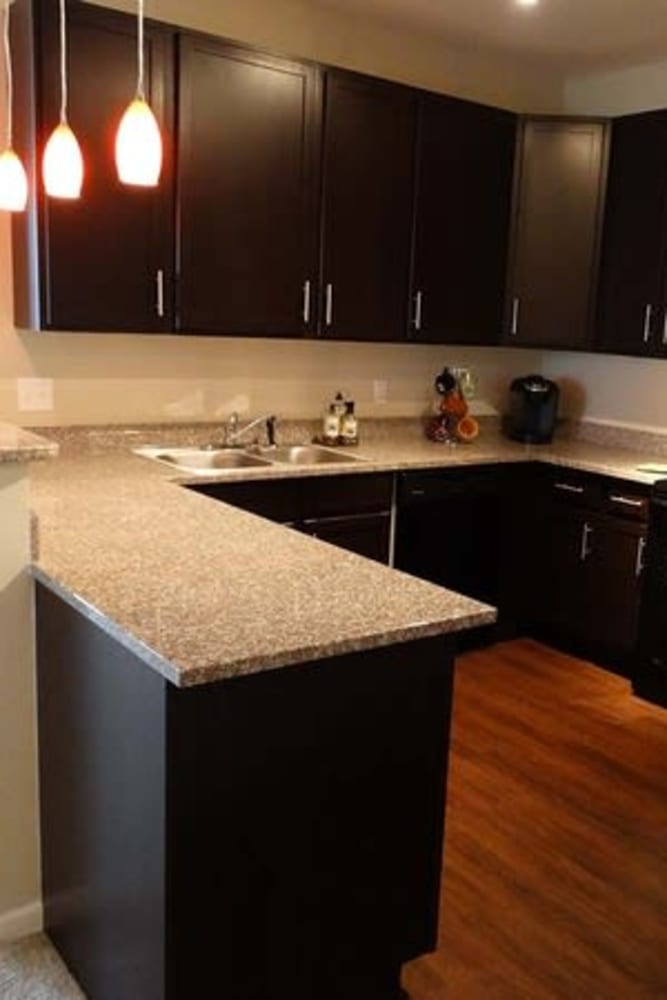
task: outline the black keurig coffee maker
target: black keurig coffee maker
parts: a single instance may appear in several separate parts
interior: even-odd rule
[[[510,387],[510,408],[505,420],[505,430],[508,437],[524,443],[539,444],[551,442],[556,424],[558,408],[559,390],[555,383],[538,375],[529,375],[513,380]]]

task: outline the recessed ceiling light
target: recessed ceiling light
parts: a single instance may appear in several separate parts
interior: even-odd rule
[[[535,6],[540,0],[515,0],[519,6]]]

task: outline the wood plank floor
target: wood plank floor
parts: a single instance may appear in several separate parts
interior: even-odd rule
[[[654,1000],[667,998],[667,713],[633,697],[627,681],[529,640],[517,640],[463,656],[458,666],[447,820],[446,868],[443,876],[439,951],[406,967],[404,981],[412,1000]]]

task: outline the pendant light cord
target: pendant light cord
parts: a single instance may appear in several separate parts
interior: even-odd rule
[[[13,79],[11,59],[10,38],[9,27],[10,29],[10,10],[11,0],[5,0],[4,11],[3,41],[6,72],[6,148],[11,150],[13,138]]]
[[[67,48],[65,0],[60,0],[60,78],[61,92],[60,115],[60,124],[67,124],[68,89],[67,76]]]
[[[137,97],[142,100],[145,100],[145,93],[144,78],[145,74],[144,61],[144,0],[138,0],[138,30],[137,34],[138,50],[138,70]]]

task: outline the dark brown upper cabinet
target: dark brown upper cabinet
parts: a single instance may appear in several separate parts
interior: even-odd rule
[[[178,326],[185,333],[298,336],[313,331],[316,325],[320,73],[315,67],[273,57],[205,37],[183,35],[179,41],[179,73]]]
[[[401,340],[406,336],[416,127],[416,93],[409,88],[353,74],[329,70],[326,75],[323,169],[321,304],[321,334],[328,338],[375,341]]]
[[[584,348],[590,344],[592,336],[601,226],[606,178],[608,126],[602,121],[530,118],[522,121],[515,179],[514,215],[505,321],[507,343],[543,347]]]
[[[77,2],[68,3],[69,61],[69,119],[82,147],[85,173],[82,198],[71,202],[45,197],[41,183],[41,155],[48,136],[58,120],[59,80],[58,5],[44,0],[21,0],[16,4],[15,37],[19,108],[16,116],[20,147],[28,150],[37,188],[27,214],[14,216],[15,313],[19,327],[80,331],[133,331],[154,332],[172,329],[173,248],[172,100],[173,36],[170,30],[146,24],[146,50],[149,100],[161,124],[165,150],[164,170],[158,189],[126,187],[117,180],[114,153],[115,131],[136,87],[136,18]]]
[[[665,310],[665,282],[667,278],[667,112],[661,111],[618,118],[613,124],[608,190],[602,252],[597,337],[597,346],[606,352],[638,355],[667,354],[667,314]]]
[[[425,94],[421,97],[419,133],[414,255],[410,335],[414,340],[433,343],[492,344],[501,340],[516,128],[516,115],[457,99]]]

